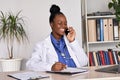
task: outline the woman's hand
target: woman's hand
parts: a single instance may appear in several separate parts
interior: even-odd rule
[[[68,40],[70,41],[68,42],[73,42],[75,39],[76,34],[75,30],[71,27],[68,28],[69,32],[67,36],[66,34]]]
[[[57,62],[54,64],[53,65],[51,70],[54,71],[60,71],[66,68],[66,65],[61,63],[62,62]]]

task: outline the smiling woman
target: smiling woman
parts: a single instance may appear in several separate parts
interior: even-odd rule
[[[62,70],[67,67],[79,67],[87,65],[88,61],[88,59],[84,51],[80,46],[75,38],[76,34],[76,33],[72,26],[67,26],[67,20],[65,16],[60,10],[59,6],[53,4],[50,9],[50,13],[51,13],[49,20],[50,25],[52,30],[51,34],[44,40],[38,43],[35,48],[33,53],[31,59],[28,60],[27,64],[26,64],[28,69],[38,71],[46,71],[50,70],[54,71],[58,71]],[[66,29],[70,31],[69,32],[67,35],[65,33]]]

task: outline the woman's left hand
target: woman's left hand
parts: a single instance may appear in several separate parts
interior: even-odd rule
[[[70,31],[67,36],[67,39],[70,41],[68,42],[73,42],[75,39],[76,34],[75,30],[71,27],[69,27],[68,30]]]

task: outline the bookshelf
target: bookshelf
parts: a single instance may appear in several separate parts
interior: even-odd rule
[[[100,16],[102,15],[97,16],[95,15],[96,16],[92,15],[87,15],[95,12],[99,12],[97,11],[102,12],[109,11],[108,7],[107,6],[107,5],[110,0],[96,0],[98,1],[94,0],[82,0],[82,19],[83,23],[82,21],[83,25],[82,29],[83,33],[82,31],[83,37],[83,46],[89,58],[90,51],[91,52],[106,51],[109,49],[114,49],[112,50],[118,51],[118,49],[114,46],[120,42],[120,39],[116,39],[115,41],[114,36],[114,29],[113,29],[114,27],[113,20],[115,19],[115,15],[107,14],[109,15],[104,15]],[[102,34],[103,40],[99,40],[97,39],[98,37],[97,31],[98,33],[96,26],[97,28],[97,23],[93,24],[95,22],[97,21],[95,20],[100,20],[98,19],[102,19],[103,23],[104,24],[99,23],[102,25],[103,25],[103,29],[105,30],[106,27],[104,27],[105,22],[105,18],[106,19],[108,23],[107,24],[111,22],[112,24],[112,29],[109,28],[107,31],[102,31],[105,33]],[[108,32],[107,35],[108,35],[107,38],[108,36],[107,40],[105,36],[104,38],[106,32]],[[90,63],[87,65],[90,66]],[[108,31],[112,30],[111,32]],[[92,39],[89,38],[93,37]],[[91,20],[91,22],[88,21]],[[92,36],[96,36],[97,37],[95,37]],[[111,39],[108,38],[112,37],[111,38]],[[96,29],[93,28],[95,27]],[[95,21],[93,21],[94,19]],[[92,26],[92,30],[91,28]],[[102,7],[104,8],[101,8]],[[96,32],[96,35],[95,34]]]

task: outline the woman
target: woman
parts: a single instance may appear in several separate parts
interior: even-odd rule
[[[67,21],[65,16],[61,11],[60,13],[60,8],[56,5],[52,5],[50,9],[50,13],[51,13],[49,20],[52,31],[50,35],[44,40],[36,45],[35,49],[30,60],[29,59],[26,65],[28,69],[38,71],[48,71],[46,70],[58,71],[62,70],[67,67],[79,67],[87,65],[88,59],[82,48],[79,46],[77,40],[75,39],[75,35],[76,35],[75,31],[72,27],[68,27],[67,25]]]

